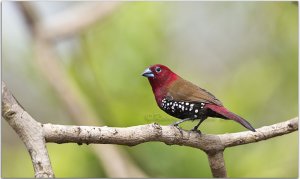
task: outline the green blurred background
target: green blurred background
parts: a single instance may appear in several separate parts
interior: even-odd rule
[[[57,51],[60,55],[60,61],[70,78],[97,115],[106,125],[124,127],[157,122],[162,125],[168,125],[176,120],[163,112],[157,107],[148,81],[140,75],[147,66],[157,63],[165,64],[183,77],[208,90],[217,96],[225,106],[244,117],[256,128],[290,119],[298,115],[298,6],[290,2],[124,2],[104,20],[91,26],[78,36],[63,40],[57,44]],[[37,120],[45,123],[74,124],[57,95],[34,63],[33,46],[32,40],[21,13],[14,2],[3,2],[3,33],[2,70],[3,79],[14,95],[30,114]],[[298,176],[298,132],[257,143],[226,149],[225,160],[229,177],[275,177],[282,178]],[[150,177],[212,177],[205,152],[183,146],[170,146],[160,143],[147,143],[132,147],[122,146],[139,168]],[[54,171],[57,177],[107,177],[100,162],[90,148],[91,145],[63,144],[47,144]],[[2,177],[34,177],[31,161],[25,147],[6,121],[2,119]],[[199,127],[203,133],[218,134],[245,131],[243,127],[231,121],[209,118]],[[75,4],[63,2],[38,2],[34,4],[45,19],[58,12]],[[191,128],[197,123],[187,122],[181,126],[185,129]]]

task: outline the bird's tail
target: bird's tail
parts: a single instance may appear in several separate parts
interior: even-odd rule
[[[229,111],[224,107],[223,106],[219,106],[211,104],[208,104],[205,106],[214,112],[220,115],[224,116],[225,119],[231,119],[239,123],[245,127],[246,128],[254,132],[256,132],[256,130],[252,127],[250,123],[241,117]]]

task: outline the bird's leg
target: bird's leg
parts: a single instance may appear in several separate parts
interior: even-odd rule
[[[205,119],[206,118],[201,118],[199,122],[191,131],[193,131],[197,132],[201,134],[201,131],[199,130],[198,129],[200,125]]]
[[[171,125],[171,126],[175,126],[176,127],[180,124],[186,121],[191,120],[190,118],[185,118],[187,119],[183,119],[179,121],[177,121],[172,124]]]
[[[180,132],[182,135],[182,132],[179,126],[178,125],[186,121],[191,120],[190,118],[185,118],[187,119],[183,119],[179,121],[177,121],[170,125],[171,126],[173,126],[177,128]]]

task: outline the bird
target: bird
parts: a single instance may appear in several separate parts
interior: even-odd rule
[[[232,120],[240,124],[246,128],[251,131],[256,132],[256,130],[252,127],[250,123],[243,118],[224,107],[221,101],[212,94],[206,90],[184,79],[175,73],[170,69],[166,66],[161,64],[156,64],[150,66],[143,71],[142,76],[147,77],[150,84],[155,97],[156,102],[159,108],[168,114],[181,120],[175,122],[171,125],[179,128],[178,125],[186,121],[190,121],[199,120],[198,124],[191,130],[201,132],[198,128],[203,121],[209,117],[225,119],[226,120]]]

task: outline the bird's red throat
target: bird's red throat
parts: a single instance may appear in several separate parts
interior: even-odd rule
[[[156,100],[156,101],[160,101],[166,96],[169,86],[179,78],[181,78],[174,73],[171,73],[173,74],[163,75],[158,77],[148,78],[149,81],[151,85],[153,93],[154,93]]]

